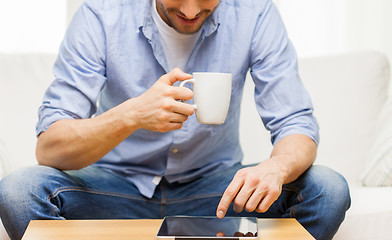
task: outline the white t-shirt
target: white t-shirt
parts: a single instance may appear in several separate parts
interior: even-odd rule
[[[176,67],[178,67],[184,71],[186,64],[199,37],[201,32],[200,29],[198,32],[191,34],[182,34],[178,32],[173,28],[166,24],[160,16],[157,10],[156,6],[156,2],[157,1],[153,0],[152,16],[158,30],[168,65],[170,71],[171,70]]]

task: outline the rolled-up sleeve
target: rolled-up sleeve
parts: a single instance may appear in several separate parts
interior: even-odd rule
[[[36,128],[37,135],[49,128],[55,121],[62,119],[78,119],[91,117],[96,112],[96,104],[97,98],[106,81],[105,72],[105,58],[106,54],[105,45],[105,33],[99,17],[99,12],[95,10],[90,6],[84,3],[76,13],[67,31],[59,50],[59,54],[54,66],[53,71],[55,79],[46,91],[43,99],[43,103],[39,109],[39,119]]]
[[[251,75],[255,84],[255,99],[258,112],[265,126],[271,133],[271,142],[274,144],[285,136],[293,134],[303,134],[309,137],[318,144],[319,142],[319,127],[316,119],[313,114],[313,107],[310,97],[303,84],[298,74],[297,56],[294,48],[288,37],[284,26],[280,16],[276,8],[272,3],[268,1],[268,5],[259,17],[257,26],[255,29],[251,50]]]

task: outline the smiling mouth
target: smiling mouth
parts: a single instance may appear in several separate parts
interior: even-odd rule
[[[200,18],[199,16],[192,19],[190,19],[184,18],[184,17],[177,14],[176,15],[178,19],[179,19],[182,24],[187,25],[194,25],[198,22]]]

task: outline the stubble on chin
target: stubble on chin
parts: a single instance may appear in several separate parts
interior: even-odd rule
[[[202,20],[202,23],[195,29],[189,30],[188,31],[186,26],[177,26],[175,21],[171,18],[169,13],[171,13],[175,16],[178,12],[178,10],[174,8],[171,8],[165,9],[164,5],[159,1],[155,1],[157,2],[158,12],[160,11],[164,16],[165,19],[163,19],[169,26],[173,28],[178,32],[182,34],[192,34],[200,30],[202,26],[203,26],[209,15],[213,13],[219,5],[217,6],[212,10],[204,10],[200,13],[200,17],[206,16],[204,17],[206,18]],[[180,16],[184,14],[179,13]],[[184,27],[184,29],[181,28]]]

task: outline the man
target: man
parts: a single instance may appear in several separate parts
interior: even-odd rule
[[[37,154],[39,166],[17,171],[3,180],[0,186],[0,215],[9,234],[13,239],[20,239],[30,219],[136,218],[161,218],[167,215],[215,215],[221,219],[225,216],[294,217],[317,239],[331,239],[343,220],[350,203],[348,188],[344,178],[328,168],[312,165],[315,159],[318,140],[318,125],[313,115],[312,104],[298,76],[295,50],[289,40],[277,10],[270,0],[137,0],[86,0],[76,14],[66,34],[54,67],[55,80],[48,89],[39,112]],[[231,72],[233,76],[232,97],[229,112],[225,123],[221,125],[200,125],[195,118],[193,106],[179,100],[192,100],[193,94],[190,89],[177,87],[178,82],[191,78],[188,72]],[[265,125],[271,132],[271,139],[274,145],[270,158],[252,166],[241,166],[242,153],[238,138],[239,113],[243,84],[249,68],[256,86],[255,97],[259,113]]]

